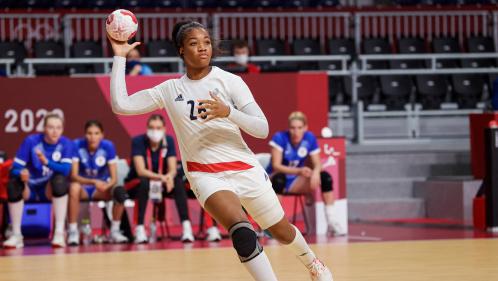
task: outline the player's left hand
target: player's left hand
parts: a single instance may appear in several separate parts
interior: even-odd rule
[[[209,121],[216,118],[227,118],[230,113],[230,107],[225,104],[222,100],[211,92],[209,92],[210,96],[211,96],[212,100],[198,100],[199,104],[197,108],[201,110],[204,109],[205,111],[199,114],[200,118],[205,119],[205,122]]]
[[[38,150],[35,150],[36,155],[40,161],[43,165],[47,165],[48,164],[48,160],[41,150],[37,149]]]
[[[320,173],[313,172],[310,179],[310,186],[313,190],[321,186],[321,184]]]
[[[107,190],[108,186],[107,182],[100,180],[96,180],[95,183],[95,188],[100,191],[103,192],[105,192]]]

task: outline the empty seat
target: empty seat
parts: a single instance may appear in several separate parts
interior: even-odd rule
[[[457,38],[452,38],[443,37],[439,38],[434,38],[432,42],[432,48],[434,53],[457,53],[461,52],[461,50]],[[458,59],[439,59],[436,64],[436,68],[453,68],[458,67]]]
[[[355,44],[353,39],[347,38],[339,38],[335,39],[330,39],[328,42],[328,47],[329,51],[328,53],[332,55],[350,55],[352,59],[353,58],[355,54]]]
[[[309,39],[295,39],[292,43],[292,51],[294,55],[319,55],[321,54],[321,50],[319,42],[317,40]]]
[[[390,68],[393,69],[415,69],[424,68],[424,64],[423,60],[390,60],[389,63]]]
[[[147,53],[149,57],[176,57],[177,53],[176,48],[172,42],[167,40],[160,40],[156,41],[152,41],[147,44]],[[156,72],[174,72],[178,71],[178,67],[177,63],[151,63],[150,65],[152,69]]]
[[[468,52],[473,53],[490,53],[495,52],[495,48],[493,40],[491,37],[471,37],[471,38],[466,39]]]
[[[258,55],[263,56],[285,55],[285,46],[283,41],[276,39],[261,39],[256,41],[256,51]]]
[[[252,1],[254,7],[270,8],[273,7],[282,7],[286,1],[280,0],[255,0],[257,1]]]
[[[22,42],[16,41],[7,41],[5,42],[0,42],[0,58],[8,58],[15,59],[17,63],[22,61],[26,56],[26,50]]]
[[[332,7],[339,6],[340,4],[339,0],[311,0],[310,6],[315,6],[328,7]]]
[[[147,52],[149,57],[174,57],[177,55],[177,51],[174,45],[171,41],[165,40],[159,40],[157,41],[152,41],[147,44]]]
[[[494,43],[492,38],[488,37],[471,37],[466,40],[468,52],[473,53],[491,53],[495,52],[495,48]],[[492,58],[479,59],[477,58],[471,58],[467,59],[462,59],[461,62],[462,67],[467,68],[473,68],[494,67],[496,64],[496,60]]]
[[[185,1],[181,0],[154,0],[153,2],[152,0],[151,6],[161,8],[176,8],[185,7]]]
[[[217,5],[217,1],[213,0],[190,0],[187,5],[190,7],[195,8],[209,8],[216,7]]]
[[[371,38],[362,40],[362,50],[364,54],[392,54],[392,49],[387,39],[381,38]],[[367,69],[387,69],[388,65],[387,61],[379,60],[371,61],[368,62]]]
[[[398,41],[398,45],[399,53],[404,54],[417,54],[426,53],[426,49],[424,40],[420,38],[416,38],[413,37],[409,38],[400,38]]]
[[[52,1],[44,0],[17,0],[14,5],[18,8],[47,8],[50,6],[51,2]]]
[[[403,110],[405,105],[410,102],[411,95],[413,91],[413,82],[409,76],[401,75],[384,75],[380,77],[381,90],[383,102],[389,110]]]
[[[417,75],[416,78],[416,86],[417,90],[418,100],[422,105],[423,109],[440,109],[440,105],[444,102],[449,90],[447,81],[444,76],[440,75]]]
[[[35,42],[34,47],[34,56],[37,58],[64,58],[64,49],[62,43],[51,40],[47,41],[41,41]],[[56,75],[67,74],[67,69],[66,65],[62,64],[39,64],[35,66],[35,70],[37,75]]]
[[[356,83],[357,89],[358,99],[363,101],[365,108],[371,104],[375,104],[379,103],[380,93],[379,84],[378,86],[377,78],[373,76],[359,76]],[[348,99],[352,100],[353,93],[352,82],[351,77],[347,76],[343,78],[344,89]]]
[[[362,44],[362,49],[364,54],[388,54],[392,53],[392,49],[387,39],[381,38],[370,38],[366,39],[363,39]]]
[[[217,2],[219,2],[219,6],[224,7],[238,8],[243,7],[250,7],[252,3],[252,1],[250,0],[221,0]]]
[[[147,7],[148,6],[152,3],[151,2],[150,0],[121,0],[121,6],[128,9],[133,8]]]
[[[102,46],[99,42],[95,41],[80,41],[74,43],[72,47],[72,56],[78,58],[98,58],[103,56]],[[78,73],[104,73],[104,68],[103,64],[78,64],[71,67],[71,72]]]
[[[354,40],[347,38],[337,38],[328,40],[328,53],[332,55],[349,55],[351,59],[354,59],[355,53],[355,49]],[[319,69],[326,70],[338,70],[342,69],[341,62],[337,61],[328,61],[321,60],[319,63]]]
[[[453,89],[457,102],[460,108],[475,108],[478,102],[481,98],[483,93],[483,89],[485,82],[481,75],[469,74],[455,74],[451,76]]]
[[[292,53],[295,55],[320,55],[321,53],[320,43],[316,40],[310,39],[295,39],[292,43]],[[314,70],[318,69],[318,63],[310,61],[308,62],[299,62],[299,69],[304,70]]]
[[[101,9],[106,8],[114,8],[119,5],[117,0],[85,0],[83,2],[86,8],[97,8]]]
[[[72,8],[81,7],[82,5],[82,0],[54,0],[53,3],[54,7],[59,8]]]

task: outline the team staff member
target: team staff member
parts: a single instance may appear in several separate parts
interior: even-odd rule
[[[254,230],[241,206],[241,204],[261,227],[268,230],[279,241],[295,254],[308,270],[312,279],[318,281],[332,281],[332,273],[314,254],[297,228],[289,223],[285,215],[266,173],[243,139],[240,130],[259,138],[266,138],[269,130],[267,120],[248,87],[240,77],[210,65],[213,49],[210,35],[204,26],[197,21],[178,22],[173,29],[172,37],[179,55],[186,65],[186,74],[178,79],[170,79],[153,88],[144,90],[129,96],[126,89],[125,72],[126,54],[140,43],[131,44],[110,40],[115,55],[111,78],[111,103],[115,113],[131,115],[147,113],[161,108],[165,108],[172,122],[180,146],[185,173],[200,204],[224,227],[229,231],[235,249],[240,260],[256,281],[272,281],[277,280],[270,263],[258,240]]]
[[[138,223],[135,230],[135,243],[146,243],[148,239],[145,232],[144,224],[144,220],[149,194],[154,194],[159,197],[168,196],[174,197],[175,202],[182,225],[183,231],[181,239],[184,242],[193,242],[194,238],[188,213],[186,192],[181,177],[177,177],[177,162],[175,145],[172,137],[166,134],[166,126],[164,118],[160,115],[154,114],[149,117],[147,124],[147,133],[133,138],[132,143],[132,165],[125,185],[130,197],[138,199]]]
[[[8,194],[8,204],[13,234],[2,244],[6,248],[20,248],[24,246],[21,231],[21,224],[24,204],[24,200],[33,201],[37,200],[42,201],[52,200],[55,217],[55,230],[51,244],[55,247],[65,247],[64,231],[68,202],[69,178],[71,167],[73,148],[71,140],[63,136],[64,121],[60,115],[50,113],[44,117],[44,132],[26,137],[17,152],[11,172],[7,188]]]
[[[120,223],[124,208],[123,204],[128,196],[123,186],[116,186],[117,180],[117,158],[114,144],[110,141],[104,138],[104,131],[103,126],[98,120],[90,120],[85,125],[84,129],[86,137],[74,140],[74,150],[72,172],[72,182],[70,186],[69,219],[68,245],[78,245],[80,241],[77,221],[79,213],[80,200],[109,200],[114,199],[110,238],[113,243],[124,243],[128,241],[127,237],[120,233]]]
[[[297,111],[291,113],[288,118],[289,126],[289,130],[277,132],[269,143],[271,147],[271,163],[266,171],[271,175],[273,187],[277,194],[294,193],[300,194],[312,192],[316,188],[321,188],[329,230],[338,235],[344,235],[345,233],[340,226],[333,218],[334,208],[333,183],[331,175],[327,172],[321,170],[320,153],[316,137],[308,129],[306,116],[301,112]],[[312,168],[306,166],[306,161],[310,158]]]

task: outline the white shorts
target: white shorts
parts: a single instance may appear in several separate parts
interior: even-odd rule
[[[207,199],[216,192],[222,190],[226,190],[234,192],[239,198],[242,205],[258,224],[262,229],[266,229],[279,222],[284,216],[284,212],[278,199],[272,187],[270,179],[263,168],[258,165],[250,169],[243,171],[225,175],[196,172],[189,173],[188,177],[192,190],[203,207]]]

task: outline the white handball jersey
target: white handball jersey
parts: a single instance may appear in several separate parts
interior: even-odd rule
[[[251,91],[240,77],[213,66],[209,74],[200,80],[191,80],[185,75],[178,79],[168,80],[149,90],[153,100],[161,108],[165,108],[174,127],[181,153],[184,167],[188,172],[231,173],[249,169],[259,164],[254,155],[243,139],[238,126],[226,118],[218,118],[205,122],[199,115],[199,100],[211,99],[210,92],[218,97],[228,105],[240,109],[250,103],[255,102]]]

